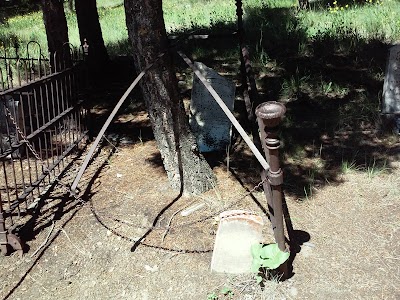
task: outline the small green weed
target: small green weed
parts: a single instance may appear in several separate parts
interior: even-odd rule
[[[306,201],[309,201],[312,197],[313,193],[312,189],[313,189],[311,184],[307,184],[309,185],[303,187],[305,198]]]
[[[341,171],[343,174],[347,174],[353,171],[357,171],[361,169],[359,168],[354,160],[350,161],[346,160],[342,160],[341,167]]]
[[[218,295],[214,292],[207,295],[207,300],[218,300]]]
[[[381,174],[388,170],[387,166],[387,162],[386,160],[381,164],[379,164],[377,163],[375,158],[373,158],[372,162],[368,163],[366,167],[366,172],[369,179],[371,179],[376,176]]]
[[[297,67],[296,70],[295,75],[290,77],[289,79],[285,79],[282,85],[281,92],[281,96],[285,98],[296,98],[299,93],[306,90],[310,85],[310,80],[311,76],[309,75],[302,75]]]
[[[223,295],[227,297],[229,298],[227,299],[232,299],[233,295],[234,297],[234,292],[232,291],[233,290],[227,287],[225,287],[219,292]]]
[[[254,244],[251,248],[252,259],[253,257],[251,271],[256,274],[256,279],[259,284],[266,278],[266,274],[267,270],[273,270],[278,268],[282,264],[289,258],[290,254],[289,252],[285,252],[280,250],[277,244],[271,244],[267,245],[263,244]]]
[[[224,299],[229,300],[233,299],[234,293],[231,288],[227,287],[223,287],[217,294],[217,292],[213,292],[207,295],[207,300],[215,300]]]

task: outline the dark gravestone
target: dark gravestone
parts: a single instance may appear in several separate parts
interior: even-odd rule
[[[190,125],[193,132],[196,137],[198,146],[200,152],[208,152],[225,150],[227,145],[229,145],[231,136],[231,122],[215,100],[200,80],[195,76],[193,81],[192,96],[190,107]],[[235,88],[234,83],[224,78],[210,68],[199,62],[195,62],[195,65],[219,95],[230,110],[232,111],[234,106]]]
[[[7,114],[7,109],[10,111],[16,123],[20,127],[20,119],[21,113],[20,108],[19,101],[15,101],[11,96],[6,96],[0,100],[0,148],[2,153],[10,149],[12,144],[15,144],[19,142],[18,132],[15,125],[12,121]],[[19,152],[20,151],[16,150],[12,152],[12,157],[19,157]]]
[[[383,94],[382,113],[392,118],[396,121],[397,125],[397,129],[400,130],[400,45],[396,45],[391,47],[389,51],[389,56],[387,62],[386,70],[383,89]]]

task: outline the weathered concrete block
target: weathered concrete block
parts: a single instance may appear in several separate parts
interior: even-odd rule
[[[240,210],[234,210],[221,213],[220,218],[220,223],[217,232],[212,259],[211,264],[211,270],[217,272],[232,274],[243,274],[251,272],[252,257],[251,254],[251,245],[262,242],[262,231],[264,223],[261,217],[246,211]]]

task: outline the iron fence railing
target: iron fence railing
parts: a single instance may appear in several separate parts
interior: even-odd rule
[[[83,100],[82,93],[86,81],[84,62],[80,51],[72,51],[68,45],[68,51],[60,55],[54,54],[50,60],[43,57],[40,51],[36,58],[29,57],[23,58],[17,56],[11,57],[5,53],[0,58],[0,249],[4,254],[10,244],[16,251],[22,248],[20,239],[12,233],[22,226],[31,213],[37,202],[58,179],[69,163],[69,155],[79,144],[85,140],[87,134],[86,119],[87,112],[82,106]]]

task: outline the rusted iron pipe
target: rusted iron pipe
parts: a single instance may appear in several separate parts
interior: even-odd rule
[[[258,119],[258,123],[260,128],[261,140],[265,154],[270,165],[267,175],[269,183],[271,187],[272,199],[272,208],[273,210],[272,223],[275,239],[281,251],[287,251],[285,243],[285,239],[283,222],[282,199],[282,193],[283,173],[280,167],[279,158],[280,141],[276,132],[276,128],[280,123],[286,111],[285,105],[277,102],[271,101],[260,104],[256,109],[256,114]],[[267,196],[267,201],[271,201],[268,197]]]
[[[122,105],[131,92],[136,86],[149,69],[153,67],[156,62],[163,56],[167,53],[165,52],[158,56],[155,62],[146,67],[135,79],[125,92],[116,105],[104,124],[91,147],[73,183],[71,186],[70,191],[72,196],[76,196],[76,189],[81,177],[86,169],[93,154],[95,150],[103,136],[106,130]]]

